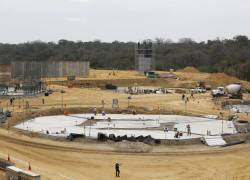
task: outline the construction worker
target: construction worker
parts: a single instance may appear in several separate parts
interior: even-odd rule
[[[13,105],[14,101],[14,98],[12,96],[10,99],[10,105]]]
[[[185,95],[183,93],[182,95],[182,100],[186,99],[185,98]]]
[[[194,98],[193,94],[193,90],[191,93],[191,97]]]
[[[104,100],[103,100],[101,101],[102,107],[104,110],[105,102]]]
[[[120,177],[120,165],[117,161],[115,164],[115,167],[116,177]]]
[[[97,108],[95,106],[93,110],[95,117],[97,114]]]
[[[187,124],[186,129],[187,127],[187,133],[190,137],[191,135],[191,128],[190,124]]]

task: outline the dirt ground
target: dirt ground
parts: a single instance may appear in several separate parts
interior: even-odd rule
[[[49,87],[55,91],[50,97],[39,96],[37,97],[16,99],[14,107],[10,107],[8,99],[2,99],[0,103],[2,107],[16,111],[14,112],[23,111],[27,111],[23,109],[27,101],[29,102],[30,110],[35,111],[52,108],[65,107],[102,107],[102,100],[104,100],[104,108],[112,108],[112,99],[116,98],[118,99],[120,108],[125,108],[130,106],[147,108],[149,110],[160,110],[170,112],[181,112],[182,114],[205,115],[209,114],[218,115],[222,111],[226,117],[231,114],[231,113],[222,109],[220,105],[220,101],[212,101],[211,95],[209,93],[193,95],[196,98],[190,98],[190,94],[187,94],[190,100],[186,105],[181,99],[181,94],[174,93],[168,94],[133,95],[131,100],[128,102],[128,95],[111,91],[106,91],[95,88],[70,88],[58,85],[50,85]],[[250,87],[250,83],[245,81],[241,81],[235,77],[231,77],[222,73],[208,74],[210,73],[199,73],[195,68],[187,68],[182,71],[174,72],[182,80],[171,80],[163,82],[162,86],[173,86],[189,84],[194,84],[198,81],[204,81],[211,84],[220,86],[235,82],[241,82],[246,87]],[[87,79],[97,80],[102,79],[106,80],[113,79],[127,79],[129,85],[129,79],[141,79],[145,77],[134,71],[98,70],[91,70],[90,75]],[[250,119],[244,114],[237,114],[243,119]],[[250,99],[250,95],[245,95],[244,97],[245,101]],[[66,91],[66,93],[59,93],[62,89]],[[45,104],[41,103],[44,98]],[[169,73],[167,72],[158,72],[161,73]],[[49,79],[52,81],[55,79]]]
[[[102,90],[95,88],[70,88],[54,85],[50,87],[55,91],[52,95],[47,97],[43,96],[32,97],[26,98],[16,99],[14,106],[9,106],[9,99],[1,99],[1,105],[5,108],[15,112],[36,111],[53,108],[58,108],[83,107],[87,107],[92,108],[97,107],[102,108],[102,99],[104,102],[104,108],[112,108],[112,100],[116,97],[119,101],[119,107],[123,109],[127,108],[128,106],[139,107],[145,108],[151,111],[158,110],[163,112],[193,115],[199,116],[200,115],[218,115],[223,111],[225,119],[229,115],[233,114],[227,110],[222,109],[220,101],[213,101],[209,93],[201,94],[195,94],[193,99],[189,96],[191,95],[187,93],[187,97],[189,97],[189,101],[186,105],[181,99],[182,94],[175,93],[161,94],[131,95],[132,99],[128,101],[128,94],[120,93],[116,93],[112,91]],[[237,115],[246,120],[250,119],[245,113],[238,113]],[[30,102],[29,103],[29,110],[25,109],[26,101]],[[249,100],[249,95],[245,95],[244,99]],[[65,93],[61,93],[60,91],[63,87]],[[44,99],[45,104],[42,104],[42,99]]]
[[[178,86],[179,84],[183,85],[188,84],[193,84],[195,85],[197,81],[204,81],[208,84],[213,86],[214,87],[220,86],[224,86],[231,83],[242,83],[246,88],[250,89],[250,83],[246,81],[238,80],[240,79],[224,74],[226,73],[203,73],[192,67],[188,67],[181,70],[179,70],[175,72],[171,72],[172,73],[181,79],[178,81],[173,81],[172,82],[170,78],[167,86],[170,87]],[[91,69],[88,77],[76,77],[76,80],[120,80],[126,79],[141,80],[146,79],[146,78],[143,74],[136,72],[138,71],[122,70],[99,70]],[[63,78],[49,78],[43,79],[48,82],[67,80],[66,76]],[[166,74],[171,73],[167,71],[157,71],[158,74]],[[162,84],[163,88],[167,85]]]
[[[30,161],[33,171],[42,175],[42,179],[59,180],[96,180],[108,180],[117,179],[114,175],[114,163],[117,161],[121,163],[121,175],[120,179],[129,180],[148,180],[161,179],[180,180],[184,179],[197,180],[250,180],[250,143],[243,144],[230,147],[220,148],[213,148],[200,145],[178,146],[168,146],[152,147],[149,153],[121,153],[114,144],[104,144],[60,142],[34,137],[29,137],[12,130],[8,131],[2,128],[0,131],[0,157],[7,158],[7,154],[9,153],[13,162],[20,168],[27,169]],[[16,98],[14,106],[9,106],[9,99],[1,99],[1,106],[16,112],[38,112],[45,110],[57,108],[86,107],[90,108],[97,107],[102,107],[102,99],[105,103],[104,108],[111,109],[113,97],[119,100],[120,108],[134,107],[141,108],[154,112],[176,113],[192,115],[218,115],[223,112],[225,118],[232,113],[221,108],[220,101],[213,101],[209,93],[201,94],[195,94],[193,100],[188,93],[187,95],[190,99],[186,105],[181,99],[181,94],[174,93],[168,94],[132,95],[132,99],[128,101],[128,95],[94,88],[69,88],[56,85],[49,86],[56,92],[47,97],[43,96],[20,98]],[[188,83],[206,79],[216,84],[238,81],[237,79],[232,77],[228,78],[223,74],[210,74],[194,72],[176,72],[177,75],[184,79],[183,82]],[[95,79],[102,78],[106,79],[119,77],[120,78],[145,78],[133,72],[114,72],[118,75],[112,75],[113,71],[106,71],[92,70],[90,78]],[[246,114],[240,112],[239,116],[243,119],[250,120]],[[24,109],[27,100],[29,103],[30,109]],[[249,100],[248,95],[244,95],[244,99]],[[65,94],[60,92],[61,88],[65,90]],[[248,86],[249,82],[242,82]],[[41,103],[44,98],[45,104]]]
[[[145,76],[141,74],[136,71],[116,70],[102,70],[90,69],[88,77],[76,77],[77,80],[91,80],[110,79],[125,79],[129,78],[134,79],[138,79],[145,78]],[[46,78],[46,81],[51,81],[64,80],[68,79],[65,77],[63,78]]]
[[[91,144],[86,144],[63,142],[58,142],[35,138],[31,138],[3,130],[0,130],[0,157],[7,158],[8,152],[12,161],[20,168],[27,169],[30,162],[32,171],[41,174],[42,179],[59,180],[67,179],[72,180],[77,180],[82,179],[90,180],[99,179],[97,180],[117,179],[114,175],[114,164],[116,161],[121,163],[121,179],[128,180],[162,179],[163,180],[168,179],[175,180],[179,179],[202,180],[235,180],[236,178],[242,180],[249,180],[250,174],[250,161],[248,157],[250,156],[250,144],[245,144],[232,147],[222,148],[214,148],[210,149],[198,147],[173,147],[168,149],[163,153],[159,152],[143,153],[127,153],[109,152],[112,146]]]

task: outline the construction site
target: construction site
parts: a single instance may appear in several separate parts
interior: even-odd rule
[[[41,62],[29,61],[13,62],[8,65],[0,65],[1,100],[0,155],[1,160],[0,179],[66,179],[71,180],[86,179],[115,179],[113,172],[113,165],[118,161],[121,165],[121,179],[173,179],[232,180],[236,179],[248,180],[250,176],[249,155],[250,157],[250,120],[249,116],[250,108],[250,83],[222,73],[203,73],[192,67],[187,67],[181,70],[155,71],[154,47],[151,42],[146,41],[135,45],[135,70],[126,71],[118,70],[98,70],[90,69],[89,62]]]

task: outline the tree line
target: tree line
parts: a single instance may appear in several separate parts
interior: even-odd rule
[[[209,40],[206,42],[196,42],[191,39],[187,38],[180,39],[177,43],[170,40],[166,40],[159,38],[154,40],[155,51],[156,69],[159,70],[179,69],[188,66],[192,66],[204,72],[223,72],[241,78],[239,79],[250,80],[250,41],[247,36],[239,35],[231,39],[222,39]],[[56,43],[52,42],[45,42],[37,41],[18,44],[8,44],[0,43],[0,64],[7,64],[12,61],[25,60],[46,61],[44,60],[55,61],[59,61],[63,60],[72,61],[77,60],[90,61],[91,68],[102,69],[121,69],[125,70],[134,69],[135,63],[135,42],[122,42],[116,41],[109,43],[98,40],[90,42],[85,42],[79,41],[75,42],[62,39]]]

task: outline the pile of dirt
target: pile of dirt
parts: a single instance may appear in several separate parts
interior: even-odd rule
[[[240,81],[238,78],[231,76],[230,76],[224,73],[212,73],[214,74],[210,74],[208,78],[205,81],[212,83],[214,85],[218,85],[223,86],[233,83],[241,82]]]
[[[151,146],[146,144],[142,142],[133,142],[127,141],[123,140],[125,141],[119,142],[114,143],[114,149],[115,147],[116,151],[121,152],[125,152],[142,153],[149,152],[153,149],[152,148]]]
[[[193,67],[189,66],[188,66],[183,69],[177,71],[182,72],[196,73],[199,73],[199,70]]]

